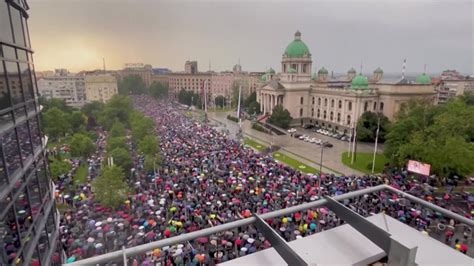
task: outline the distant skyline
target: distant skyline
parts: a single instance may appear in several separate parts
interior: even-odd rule
[[[107,69],[121,69],[125,63],[141,62],[158,67],[166,67],[176,71],[183,71],[185,60],[197,60],[200,71],[208,71],[209,60],[214,71],[230,70],[240,60],[243,70],[250,71],[263,71],[271,67],[279,73],[281,57],[286,47],[293,39],[294,31],[300,30],[304,41],[312,53],[314,71],[323,66],[336,73],[343,73],[353,66],[358,72],[362,63],[364,73],[370,73],[379,66],[387,73],[401,73],[403,59],[407,59],[407,73],[422,73],[425,64],[427,73],[438,73],[446,69],[455,69],[464,74],[473,74],[474,65],[473,4],[470,0],[437,1],[425,0],[412,1],[400,0],[358,1],[354,0],[288,1],[237,1],[233,0],[211,1],[96,0],[28,0],[30,7],[29,28],[37,70],[52,70],[56,68],[66,68],[73,72],[102,68],[102,57],[106,60]]]

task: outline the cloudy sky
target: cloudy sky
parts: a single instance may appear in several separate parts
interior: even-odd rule
[[[109,69],[121,69],[124,63],[142,62],[151,64],[155,67],[168,67],[175,71],[183,70],[185,60],[197,60],[201,71],[209,70],[209,60],[213,70],[228,70],[240,60],[244,70],[259,71],[272,67],[279,71],[281,56],[297,29],[302,32],[302,39],[308,46],[312,54],[314,70],[324,66],[331,71],[346,72],[351,66],[359,70],[362,62],[363,72],[370,72],[377,67],[383,68],[386,73],[400,73],[404,57],[407,59],[407,72],[422,72],[426,63],[428,73],[438,73],[445,69],[456,69],[467,74],[472,74],[474,69],[473,4],[471,0],[370,0],[268,1],[206,0],[187,1],[181,0],[29,0],[30,10],[30,33],[35,53],[35,62],[39,71],[61,67],[74,71],[101,68],[103,56]]]

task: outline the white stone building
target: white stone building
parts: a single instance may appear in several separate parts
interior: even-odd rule
[[[82,107],[85,103],[85,87],[84,76],[80,75],[71,74],[66,70],[61,69],[56,70],[54,75],[49,76],[45,76],[37,81],[39,94],[43,97],[47,99],[57,98],[65,101],[66,105],[74,107]]]

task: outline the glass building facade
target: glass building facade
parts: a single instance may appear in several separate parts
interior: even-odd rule
[[[54,200],[54,191],[50,176],[45,150],[46,138],[42,135],[40,127],[40,112],[33,60],[28,30],[28,6],[25,0],[0,0],[0,265],[53,265],[61,263],[60,254],[58,223],[59,219]]]

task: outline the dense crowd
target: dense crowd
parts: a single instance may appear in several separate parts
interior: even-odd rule
[[[116,250],[175,236],[250,216],[254,213],[259,214],[317,200],[319,189],[323,195],[336,195],[381,184],[389,184],[440,205],[451,208],[449,195],[440,198],[433,194],[433,188],[424,182],[410,180],[403,171],[389,175],[356,177],[352,176],[321,175],[322,187],[318,188],[318,176],[305,174],[277,162],[271,156],[246,148],[207,125],[186,117],[169,103],[159,102],[147,96],[134,96],[134,107],[155,121],[157,134],[160,138],[160,152],[163,159],[155,174],[144,172],[144,160],[135,150],[135,144],[130,145],[134,160],[134,174],[127,179],[134,191],[117,211],[108,209],[95,202],[90,182],[99,172],[104,156],[105,134],[99,134],[97,153],[89,159],[89,182],[76,190],[65,191],[66,186],[62,186],[58,198],[64,203],[76,207],[62,214],[61,222],[61,240],[69,262]],[[270,247],[269,241],[252,225],[201,238],[174,246],[152,250],[144,255],[129,257],[131,265],[154,265],[157,261],[167,265],[191,265],[219,263]],[[389,215],[422,231],[431,233],[433,225],[446,224],[448,228],[442,232],[456,231],[454,221],[447,220],[440,213],[436,213],[386,192],[366,195],[343,202],[349,207],[365,216],[384,211]],[[288,241],[310,235],[344,223],[326,208],[318,208],[266,221]],[[469,233],[467,229],[466,237],[459,239],[446,239],[447,243],[467,252]],[[464,209],[463,215],[470,217],[470,213]]]

